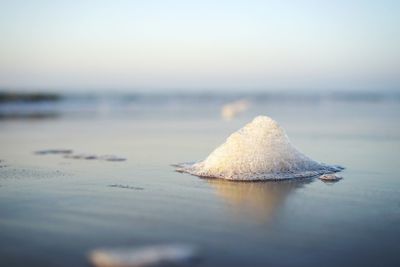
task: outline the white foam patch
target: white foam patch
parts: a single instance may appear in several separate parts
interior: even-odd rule
[[[342,166],[328,165],[314,161],[297,150],[290,142],[283,128],[281,128],[277,122],[266,116],[258,116],[251,122],[227,138],[226,142],[217,148],[203,161],[194,164],[190,163],[179,164],[177,170],[180,171],[203,177],[250,181],[265,180],[277,180],[310,177],[327,173],[333,173],[343,170]]]

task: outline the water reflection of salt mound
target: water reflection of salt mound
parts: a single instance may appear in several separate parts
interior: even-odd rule
[[[245,218],[246,219],[251,218],[260,222],[268,221],[274,218],[276,213],[284,203],[288,196],[297,189],[302,187],[311,181],[310,179],[294,180],[290,180],[278,183],[270,182],[235,183],[221,179],[206,179],[207,182],[214,188],[217,195],[219,197],[227,203],[229,207],[235,214]]]
[[[302,178],[341,171],[343,168],[339,166],[328,165],[314,161],[297,150],[290,142],[284,130],[272,119],[266,116],[258,116],[251,122],[238,131],[229,136],[226,142],[213,151],[205,160],[194,164],[186,163],[178,165],[177,171],[185,172],[202,177],[219,178],[234,180],[252,181],[263,180],[278,180],[296,178]]]

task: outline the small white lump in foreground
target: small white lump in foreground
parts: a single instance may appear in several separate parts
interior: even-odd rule
[[[88,257],[92,264],[97,267],[148,267],[183,266],[187,266],[196,259],[195,257],[196,250],[194,247],[186,245],[157,245],[153,246],[150,246],[138,248],[123,248],[101,249],[97,249],[89,253]]]
[[[297,150],[290,142],[283,128],[275,121],[269,117],[265,116],[259,116],[236,132],[230,135],[225,142],[217,148],[203,161],[195,163],[185,163],[176,165],[179,172],[184,172],[202,177],[215,178],[243,181],[278,180],[297,178],[303,178],[342,171],[343,167],[332,165],[328,165],[314,161]]]

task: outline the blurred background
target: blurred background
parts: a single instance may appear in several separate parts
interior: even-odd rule
[[[210,98],[225,102],[246,97],[261,99],[298,99],[299,94],[303,100],[316,101],[327,98],[335,100],[363,100],[370,101],[398,98],[400,79],[400,58],[399,1],[206,1],[89,1],[2,1],[0,3],[0,117],[18,116],[27,112],[50,112],[51,114],[95,109],[102,112],[135,106],[151,101],[180,105],[191,101],[208,103]],[[9,103],[18,101],[28,105],[14,105]],[[39,107],[32,102],[47,102]]]

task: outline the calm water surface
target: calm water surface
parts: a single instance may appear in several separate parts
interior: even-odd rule
[[[99,247],[132,247],[165,243],[181,243],[195,245],[199,248],[202,259],[198,266],[398,266],[400,259],[400,177],[399,173],[400,129],[400,101],[331,102],[321,103],[259,103],[234,121],[224,121],[219,117],[220,105],[187,105],[176,107],[150,107],[120,114],[103,113],[97,116],[62,116],[58,118],[39,120],[0,120],[0,248],[1,266],[88,266],[86,252]],[[341,175],[345,178],[336,184],[327,184],[317,179],[288,182],[240,183],[203,179],[175,172],[170,164],[203,159],[231,133],[259,114],[269,115],[278,121],[286,130],[294,145],[313,159],[347,167]],[[111,154],[126,158],[123,162],[67,159],[59,155],[34,155],[34,151],[53,148],[72,149],[76,152],[100,155]],[[109,185],[124,185],[132,188],[123,188]]]

